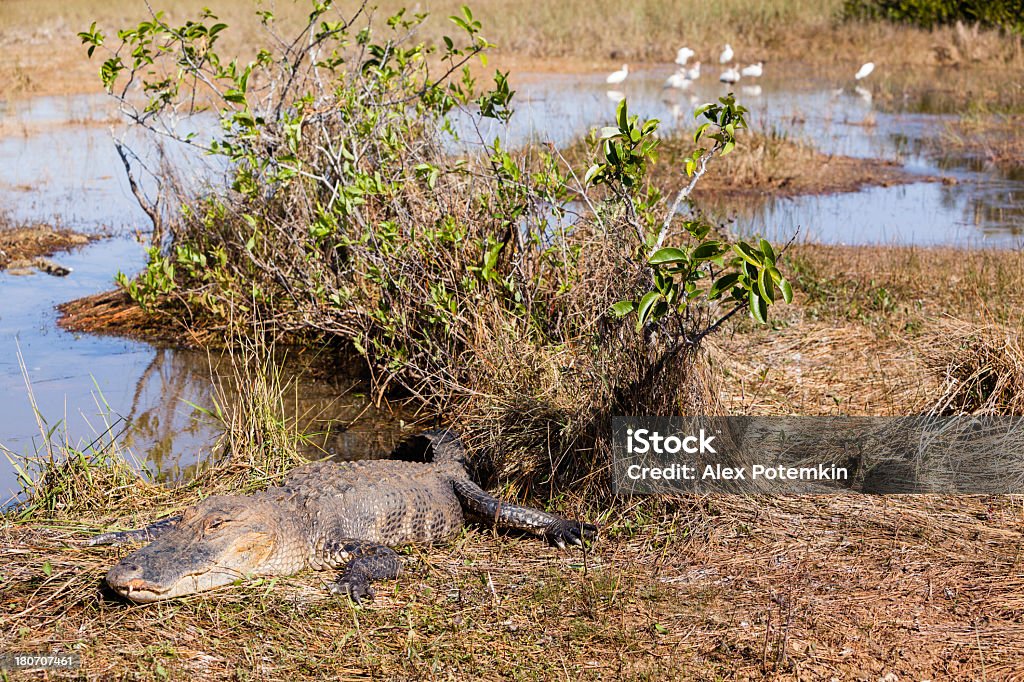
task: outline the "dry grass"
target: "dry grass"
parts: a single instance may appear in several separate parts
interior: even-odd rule
[[[93,237],[80,234],[67,229],[55,228],[47,225],[17,226],[8,224],[0,217],[0,271],[29,263],[37,257],[51,255],[56,252],[87,244]]]
[[[693,47],[706,62],[716,57],[723,43],[730,42],[742,59],[799,60],[847,72],[869,58],[879,64],[879,73],[900,74],[906,65],[954,67],[975,76],[994,66],[1003,70],[1000,79],[1010,83],[1024,66],[1024,51],[1018,38],[1009,39],[994,31],[958,33],[954,27],[930,31],[884,23],[838,22],[841,0],[820,3],[809,0],[725,0],[718,2],[651,0],[625,4],[608,0],[510,4],[500,0],[479,0],[471,4],[476,16],[483,21],[486,35],[500,46],[492,64],[503,69],[556,71],[605,69],[621,62],[669,63],[683,43]],[[0,47],[13,57],[0,66],[1,97],[98,92],[97,65],[85,60],[76,33],[95,21],[110,32],[147,17],[142,0],[59,2],[55,0],[7,0],[0,5]],[[226,46],[244,56],[253,52],[260,39],[259,25],[248,0],[224,0],[213,8],[234,30],[225,33]],[[419,2],[419,6],[435,16],[422,34],[429,40],[438,40],[448,26],[444,17],[457,12],[462,0]],[[275,8],[281,29],[296,25],[308,11],[305,3],[280,3]],[[174,3],[167,15],[174,20],[192,16],[208,3],[186,0]],[[411,3],[389,0],[380,3],[383,13]],[[934,89],[934,83],[920,83],[922,90]],[[340,4],[355,7],[353,0]]]
[[[867,186],[888,186],[897,184],[935,180],[931,177],[909,174],[896,162],[821,153],[810,143],[789,136],[776,130],[764,132],[754,130],[743,135],[735,150],[726,156],[715,160],[713,171],[695,188],[694,197],[702,201],[714,202],[726,195],[729,202],[760,197],[784,197],[857,191]],[[680,160],[693,151],[692,135],[673,135],[663,140],[659,150],[661,161],[655,168],[652,180],[667,193],[675,192],[689,180],[680,171]]]
[[[4,521],[0,531],[5,599],[0,604],[0,635],[14,650],[79,651],[85,679],[294,679],[367,676],[406,679],[813,679],[880,679],[891,673],[902,679],[1016,679],[1023,654],[1024,579],[1019,562],[1024,516],[1019,500],[1004,498],[872,497],[838,496],[795,498],[704,497],[668,503],[636,502],[607,517],[601,541],[585,556],[546,548],[534,541],[469,529],[445,546],[407,555],[408,574],[391,586],[382,585],[373,607],[359,610],[323,589],[325,575],[306,573],[278,580],[264,580],[188,599],[145,606],[127,605],[101,590],[100,577],[124,550],[80,547],[80,525],[39,520],[30,525]],[[578,499],[567,507],[586,512]]]
[[[1014,333],[990,336],[985,329],[1016,330],[1024,326],[1024,254],[1014,251],[865,247],[836,247],[798,245],[788,254],[788,266],[795,275],[796,304],[778,309],[775,330],[740,326],[734,335],[716,336],[709,353],[727,414],[808,414],[901,415],[932,411],[945,400],[971,411],[985,407],[962,398],[940,398],[950,387],[947,377],[989,377],[988,367],[998,388],[981,394],[991,408],[1007,413],[1022,414],[1019,399],[1010,398],[1021,380],[1019,347],[1013,345]]]
[[[933,373],[941,378],[942,392],[933,409],[939,413],[1004,414],[1024,414],[1024,353],[1019,326],[965,324],[958,322],[938,326],[926,345],[926,361]]]
[[[1024,633],[1023,509],[1020,499],[940,496],[708,497],[667,500],[619,500],[609,508],[569,491],[552,501],[554,509],[602,521],[603,537],[588,554],[562,553],[532,541],[470,528],[445,546],[409,552],[407,576],[379,590],[374,606],[358,610],[322,589],[323,575],[307,573],[151,606],[129,606],[101,590],[100,577],[124,550],[79,546],[92,531],[139,524],[170,513],[214,490],[253,489],[286,468],[288,458],[269,465],[264,453],[295,448],[279,421],[273,383],[257,389],[244,404],[266,406],[231,419],[235,457],[202,472],[192,484],[173,491],[140,483],[83,519],[82,503],[109,486],[83,487],[86,497],[24,519],[2,517],[0,559],[7,565],[0,604],[0,636],[18,650],[79,650],[86,679],[291,679],[368,676],[407,679],[863,679],[1021,679]],[[750,329],[716,340],[706,381],[717,381],[728,413],[795,413],[900,414],[934,402],[951,367],[1004,366],[1021,352],[1011,337],[966,348],[942,316],[953,311],[976,331],[982,320],[1020,329],[1024,298],[1022,254],[1010,252],[796,246],[787,257],[800,287],[774,333]],[[536,357],[539,402],[523,418],[548,419],[543,405],[571,406],[575,372],[585,381],[589,371]],[[494,357],[495,382],[511,370]],[[1019,400],[1020,390],[990,394]],[[762,361],[773,366],[756,384]]]
[[[964,158],[982,168],[994,167],[1010,177],[1020,177],[1024,172],[1024,133],[1022,127],[1024,116],[1016,115],[987,115],[979,112],[948,123],[944,134],[932,142],[933,151],[941,160],[945,157],[956,159]]]

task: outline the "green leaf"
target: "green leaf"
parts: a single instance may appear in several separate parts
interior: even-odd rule
[[[739,256],[752,265],[759,268],[763,266],[763,256],[752,248],[750,245],[745,242],[741,241],[732,246],[733,251],[737,253]]]
[[[751,293],[749,300],[750,311],[753,319],[761,324],[766,324],[767,322],[768,305],[762,298],[755,293]]]
[[[768,263],[773,264],[776,262],[776,255],[772,246],[766,239],[760,239],[759,246],[762,253]]]
[[[699,245],[693,250],[691,255],[694,261],[698,261],[709,260],[714,258],[721,254],[723,250],[723,245],[717,241],[708,241]]]
[[[598,174],[603,170],[603,166],[596,164],[590,167],[587,172],[584,179],[584,184],[589,185]]]
[[[632,312],[635,308],[635,305],[633,301],[626,300],[615,303],[611,306],[610,310],[613,315],[620,318],[625,316]]]
[[[788,304],[792,303],[794,294],[792,286],[786,278],[782,278],[778,283],[782,293],[784,302]]]
[[[760,270],[758,277],[758,288],[761,297],[766,303],[771,304],[775,302],[774,282],[767,268]]]
[[[628,122],[627,103],[625,98],[619,102],[617,109],[617,121],[621,132],[628,135]]]
[[[638,316],[637,329],[642,328],[650,314],[653,305],[663,297],[660,293],[651,291],[644,295],[641,300],[637,312]]]
[[[667,247],[657,250],[649,259],[649,264],[656,265],[671,263],[684,262],[688,260],[687,254],[680,249],[673,247]]]
[[[713,300],[719,298],[725,292],[732,288],[738,281],[740,277],[740,273],[736,272],[732,272],[721,276],[712,284],[708,291],[708,299]]]

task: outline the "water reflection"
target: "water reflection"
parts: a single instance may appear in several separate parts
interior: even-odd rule
[[[238,391],[230,365],[224,358],[200,352],[157,348],[145,343],[108,336],[70,334],[56,327],[56,304],[110,288],[116,270],[135,271],[144,264],[144,249],[131,238],[106,239],[59,258],[75,271],[66,279],[38,275],[22,278],[0,272],[0,444],[14,453],[36,453],[43,445],[17,358],[21,351],[40,415],[47,420],[46,428],[56,426],[75,443],[89,443],[109,427],[142,459],[148,459],[165,478],[185,477],[208,452],[222,429],[192,405],[210,410],[219,391],[222,403],[236,400]],[[403,428],[399,416],[371,406],[357,379],[342,372],[325,376],[315,369],[317,363],[284,351],[278,353],[286,388],[284,414],[302,430],[321,435],[310,440],[309,456],[329,454],[346,458],[374,457],[389,452]],[[14,470],[0,457],[0,498],[7,499],[16,489]]]
[[[218,406],[237,405],[247,400],[250,392],[239,388],[239,377],[246,376],[245,370],[233,366],[242,359],[223,353],[213,354],[196,351],[156,349],[151,360],[136,381],[129,410],[123,421],[129,425],[124,437],[125,443],[139,452],[144,452],[164,478],[177,479],[187,475],[207,454],[221,431],[221,424],[212,415],[218,414]],[[393,412],[373,407],[364,391],[365,386],[358,377],[344,374],[324,375],[313,360],[299,360],[299,350],[279,350],[272,361],[277,368],[269,374],[281,378],[282,399],[279,407],[286,423],[308,437],[302,449],[309,458],[329,456],[348,460],[380,457],[389,453],[402,437],[401,422]]]

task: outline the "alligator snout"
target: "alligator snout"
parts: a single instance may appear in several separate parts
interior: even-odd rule
[[[130,560],[125,560],[112,567],[106,575],[106,583],[121,595],[131,597],[135,593],[155,593],[160,591],[160,586],[145,579],[143,566]]]

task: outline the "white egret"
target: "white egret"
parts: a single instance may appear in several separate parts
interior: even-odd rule
[[[726,44],[722,52],[721,52],[719,60],[721,64],[726,64],[732,61],[734,56],[734,52],[732,47],[728,44]]]
[[[606,83],[611,84],[619,84],[626,80],[626,79],[629,74],[628,65],[624,64],[621,70],[611,73],[606,79]]]
[[[691,84],[691,80],[687,78],[687,74],[684,70],[680,70],[669,77],[664,84],[664,88],[670,88],[683,90],[688,88]]]
[[[682,47],[677,52],[675,63],[681,66],[685,66],[689,59],[695,55],[695,51],[687,47]]]
[[[723,83],[734,84],[740,80],[741,76],[738,70],[732,67],[721,73],[719,80]]]
[[[617,90],[610,90],[606,92],[607,98],[612,101],[616,103],[621,102],[625,97],[625,93]]]
[[[865,78],[872,73],[875,67],[874,62],[867,62],[861,66],[855,75],[855,80],[861,80]]]
[[[692,67],[685,70],[687,80],[693,81],[699,79],[701,74],[701,62],[697,60]]]
[[[763,62],[760,61],[755,64],[748,65],[741,70],[741,75],[745,77],[758,78],[762,76],[763,72]]]

